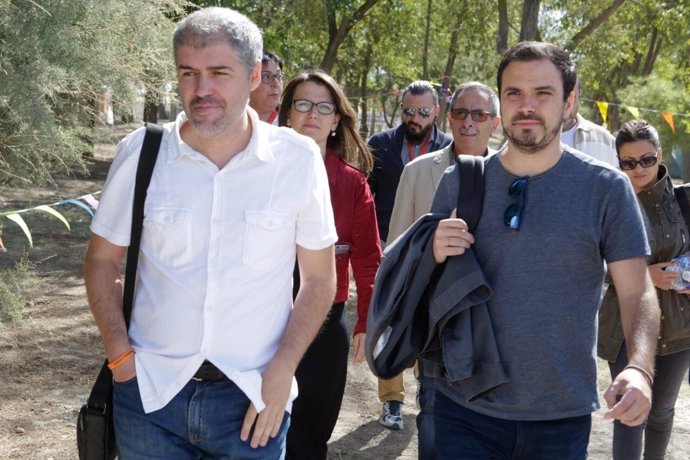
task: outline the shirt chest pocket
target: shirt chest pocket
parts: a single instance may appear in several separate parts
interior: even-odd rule
[[[165,265],[171,267],[178,267],[190,262],[192,255],[193,238],[192,231],[192,213],[191,209],[167,208],[150,208],[144,218],[144,230],[142,236],[142,250],[147,252],[149,256],[160,261]]]
[[[273,211],[257,210],[246,210],[245,215],[244,242],[243,251],[243,263],[259,269],[266,268],[275,264],[277,258],[281,257],[289,251],[294,251],[295,245],[295,218],[290,215]]]

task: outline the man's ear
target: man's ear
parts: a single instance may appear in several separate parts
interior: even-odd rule
[[[575,98],[575,94],[574,91],[571,91],[565,101],[563,113],[563,120],[568,119],[572,117],[572,111]]]
[[[255,90],[261,82],[261,78],[262,64],[260,60],[257,60],[253,69],[250,74],[250,92]]]
[[[493,119],[492,123],[492,127],[491,132],[494,133],[500,124],[501,122],[501,117],[498,115],[496,115]]]

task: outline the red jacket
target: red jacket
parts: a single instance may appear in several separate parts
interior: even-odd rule
[[[346,163],[331,152],[327,151],[325,161],[338,240],[336,244],[336,258],[337,288],[334,303],[345,302],[349,296],[349,265],[351,264],[357,290],[357,307],[358,319],[355,325],[354,334],[365,332],[368,309],[372,294],[375,275],[380,263],[381,250],[373,198],[365,176],[362,172]],[[349,251],[345,252],[343,245],[349,246]]]

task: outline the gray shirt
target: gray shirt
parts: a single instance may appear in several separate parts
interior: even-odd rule
[[[510,382],[469,404],[449,391],[447,395],[465,407],[493,417],[516,420],[547,420],[586,415],[599,408],[596,362],[597,313],[604,276],[604,263],[645,256],[649,252],[642,219],[631,184],[624,174],[579,152],[566,149],[557,164],[548,171],[528,179],[520,230],[513,230],[504,225],[504,211],[518,199],[508,193],[510,185],[518,178],[502,168],[499,154],[486,159],[485,192],[482,216],[475,233],[474,251],[494,293],[488,303],[500,354]],[[431,212],[450,213],[457,202],[459,176],[453,166],[446,171],[435,197]],[[447,391],[445,385],[438,385],[439,391]]]

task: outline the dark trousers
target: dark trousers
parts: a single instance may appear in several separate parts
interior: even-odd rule
[[[657,355],[655,359],[655,377],[652,389],[652,407],[646,423],[633,427],[625,425],[618,420],[614,420],[613,441],[613,460],[619,460],[640,459],[642,454],[645,460],[651,460],[664,459],[671,435],[673,426],[675,405],[690,359],[690,350],[685,350],[662,356]],[[623,343],[616,362],[608,364],[613,378],[621,372],[627,364],[627,351]]]
[[[518,459],[523,460],[586,460],[591,424],[591,415],[545,421],[518,421],[501,419],[484,415],[463,407],[437,390],[434,412],[435,440],[439,459],[458,460]]]
[[[291,422],[287,437],[287,459],[299,460],[326,459],[327,453],[327,443],[337,422],[345,387],[347,372],[347,362],[350,342],[347,322],[344,313],[344,302],[333,305],[321,330],[305,354],[296,371],[299,394],[293,404],[291,415]]]

